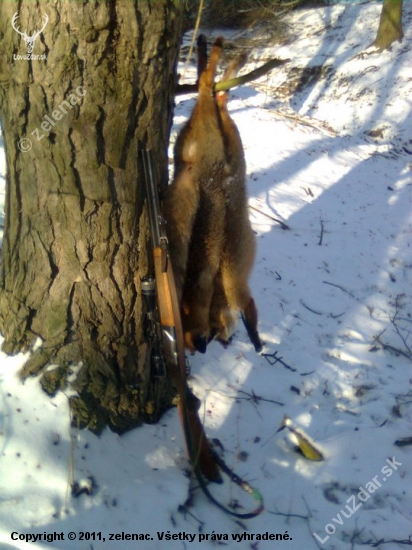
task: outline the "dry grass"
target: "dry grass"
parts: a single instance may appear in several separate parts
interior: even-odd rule
[[[270,22],[276,24],[276,22],[282,15],[299,6],[310,3],[315,3],[314,0],[205,0],[205,6],[202,16],[201,26],[213,28],[225,27],[232,28],[242,28],[254,26],[262,22]],[[188,12],[188,28],[195,20],[199,4],[199,0],[187,0],[186,4]],[[318,3],[328,1],[326,0],[318,0]]]

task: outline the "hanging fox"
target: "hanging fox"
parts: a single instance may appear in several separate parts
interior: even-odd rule
[[[239,132],[229,113],[227,105],[228,91],[223,91],[214,95],[213,90],[217,65],[222,53],[223,39],[218,37],[213,44],[208,63],[206,38],[202,35],[198,38],[198,97],[191,116],[178,135],[174,150],[175,173],[172,184],[168,187],[163,202],[163,214],[166,219],[170,253],[181,312],[186,347],[192,352],[197,351],[204,353],[209,342],[214,338],[226,345],[229,341],[240,313],[249,337],[257,353],[263,348],[257,328],[258,319],[257,310],[247,282],[254,263],[256,245],[248,214],[247,202],[245,157]],[[242,56],[230,64],[224,75],[223,80],[234,78],[246,59]]]

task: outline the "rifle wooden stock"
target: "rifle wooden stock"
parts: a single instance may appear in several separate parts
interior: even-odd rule
[[[194,467],[199,467],[203,476],[210,481],[218,483],[222,482],[217,463],[211,450],[198,413],[199,401],[187,386],[183,334],[179,308],[171,263],[165,248],[155,247],[153,251],[159,314],[162,327],[173,328],[175,333],[177,358],[170,350],[165,354],[166,366],[179,394],[178,409],[181,422],[183,427],[189,459]]]

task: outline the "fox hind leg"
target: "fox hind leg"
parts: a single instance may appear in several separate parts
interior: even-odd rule
[[[263,344],[260,338],[257,327],[258,323],[258,315],[256,306],[247,283],[248,269],[246,273],[241,272],[240,265],[236,264],[225,264],[222,268],[222,286],[224,290],[229,308],[232,314],[232,319],[226,317],[233,326],[234,324],[234,313],[240,311],[242,320],[248,335],[254,347],[256,352],[260,352],[263,348]],[[231,327],[225,327],[226,331],[230,331]]]

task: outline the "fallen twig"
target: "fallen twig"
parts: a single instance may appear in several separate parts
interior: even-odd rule
[[[344,311],[343,313],[337,314],[335,314],[331,313],[330,316],[332,319],[336,319],[346,314],[345,313]]]
[[[306,523],[311,537],[313,537],[313,528],[311,527],[310,520],[313,516],[309,507],[302,493],[301,497],[305,505],[308,512],[308,515],[306,519]],[[324,547],[320,546],[320,545],[316,539],[317,538],[313,538],[314,541],[316,545],[319,549],[322,549]]]
[[[322,316],[323,314],[324,313],[315,310],[306,305],[302,299],[299,300],[301,301],[299,301],[302,306],[309,311],[317,315]]]
[[[272,514],[272,515],[285,517],[290,518],[297,518],[307,520],[309,519],[309,516],[305,516],[297,514],[287,513],[277,512],[273,512],[269,510],[268,509],[268,513]]]
[[[270,354],[262,353],[261,356],[265,358],[269,363],[270,365],[274,365],[277,363],[279,363],[285,367],[295,373],[297,369],[291,367],[284,362],[282,357],[278,357],[277,355],[277,351],[273,352],[275,353]]]
[[[406,358],[411,361],[412,361],[412,353],[409,351],[406,352],[394,346],[383,341],[382,342],[381,336],[386,330],[385,328],[382,332],[377,335],[373,337],[373,341],[377,343],[381,346],[383,350],[393,353],[398,356],[400,355]]]
[[[251,393],[246,392],[242,390],[238,390],[238,393],[244,394],[247,397],[241,398],[243,397],[236,397],[236,399],[244,399],[248,401],[253,401],[253,403],[257,404],[261,401],[265,402],[272,403],[282,406],[284,406],[284,403],[279,402],[275,400],[269,399],[264,398],[255,394],[253,389]]]
[[[242,400],[251,401],[255,404],[259,404],[261,402],[266,402],[276,404],[280,406],[284,406],[284,403],[272,399],[268,399],[255,394],[254,390],[250,393],[243,390],[239,390],[233,386],[229,385],[230,388],[234,390],[239,394],[245,395],[245,397],[239,397],[239,395],[228,395],[224,393],[214,390],[210,390],[227,398],[238,400]]]
[[[375,548],[380,546],[381,545],[392,543],[396,543],[401,545],[412,546],[412,540],[410,536],[409,539],[391,539],[387,540],[383,539],[379,539],[375,541],[367,540],[369,541],[360,541],[361,546],[362,545],[368,545]]]
[[[336,131],[326,123],[310,119],[299,114],[294,112],[285,111],[280,109],[275,111],[272,109],[267,109],[271,112],[275,114],[275,116],[292,120],[300,124],[307,126],[325,134],[329,136],[334,137],[338,135]]]
[[[332,283],[325,281],[321,281],[325,284],[336,287],[337,288],[348,294],[353,298],[355,298],[355,295],[351,292],[344,288],[343,286]]]
[[[321,231],[319,240],[318,245],[321,246],[322,246],[323,242],[324,228],[324,223],[322,219],[320,219]]]
[[[250,209],[259,213],[271,220],[280,225],[283,230],[290,230],[290,227],[285,223],[283,221],[268,214],[258,208],[251,205],[248,205]]]
[[[388,343],[383,341],[381,337],[386,330],[387,329],[382,330],[379,334],[373,337],[373,341],[381,346],[386,351],[393,353],[398,356],[400,355],[411,361],[412,361],[412,350],[410,346],[407,342],[407,339],[411,333],[399,326],[399,320],[403,319],[399,315],[403,308],[403,306],[399,300],[405,296],[402,294],[398,294],[395,299],[395,303],[393,305],[395,309],[393,316],[389,316],[389,319],[396,333],[403,343],[405,349],[401,349]],[[373,346],[370,351],[374,351]],[[403,334],[406,333],[406,336]]]
[[[396,296],[395,303],[395,313],[391,319],[390,317],[390,320],[396,332],[402,341],[406,349],[409,356],[411,357],[412,355],[412,351],[408,344],[407,345],[406,339],[399,329],[399,326],[397,322],[399,319],[399,314],[403,307],[400,303],[400,299],[405,295],[399,294]],[[408,333],[409,337],[410,333]]]
[[[394,445],[399,447],[403,447],[407,446],[412,445],[412,437],[405,437],[403,438],[402,438],[395,440]]]

